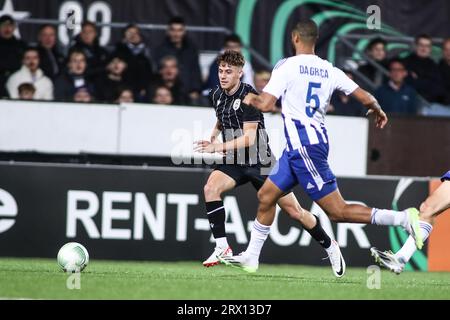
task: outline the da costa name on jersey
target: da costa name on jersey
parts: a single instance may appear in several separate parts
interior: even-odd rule
[[[313,76],[318,76],[322,78],[328,78],[328,71],[325,69],[323,69],[315,67],[309,67],[305,65],[301,65],[299,66],[300,70],[300,73],[303,74]]]

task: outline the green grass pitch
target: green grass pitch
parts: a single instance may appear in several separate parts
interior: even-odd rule
[[[367,289],[368,274],[365,268],[348,268],[345,276],[340,279],[334,277],[330,268],[295,265],[262,265],[257,273],[249,274],[222,265],[211,268],[204,268],[200,262],[182,262],[178,263],[146,262],[93,261],[81,274],[80,281],[81,288],[70,290],[65,286],[69,275],[59,270],[55,260],[43,259],[32,259],[0,258],[0,299],[28,298],[33,299],[207,299],[235,299],[239,300],[260,299],[441,299],[450,299],[450,273],[406,272],[398,276],[385,270],[381,271],[381,289]]]

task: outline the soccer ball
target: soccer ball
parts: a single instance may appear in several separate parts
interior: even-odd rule
[[[81,272],[87,265],[89,261],[89,255],[85,247],[79,243],[73,242],[69,242],[62,246],[57,255],[57,260],[58,264],[64,272],[70,272],[74,273],[77,272]]]

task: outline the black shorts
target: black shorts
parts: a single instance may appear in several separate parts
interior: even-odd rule
[[[243,166],[231,164],[220,164],[213,169],[220,171],[224,173],[235,181],[236,181],[236,187],[248,183],[246,182],[251,182],[255,189],[259,191],[269,175],[262,175],[260,170],[265,168],[259,165],[249,166]]]
[[[264,167],[260,165],[246,166],[227,164],[217,165],[214,169],[220,171],[224,173],[233,179],[236,183],[236,187],[244,184],[250,181],[255,188],[258,191],[262,186],[269,174],[263,175],[261,170],[265,170],[268,174],[270,168]]]

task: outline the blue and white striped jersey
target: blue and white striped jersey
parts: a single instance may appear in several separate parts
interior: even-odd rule
[[[313,54],[301,54],[296,56],[281,60],[277,64],[274,68],[269,82],[263,90],[265,92],[282,99],[282,112],[285,124],[285,133],[288,143],[290,149],[297,149],[302,146],[328,142],[324,119],[327,107],[334,91],[339,90],[348,95],[358,88],[358,85],[352,80],[341,70],[335,67],[329,62]]]

